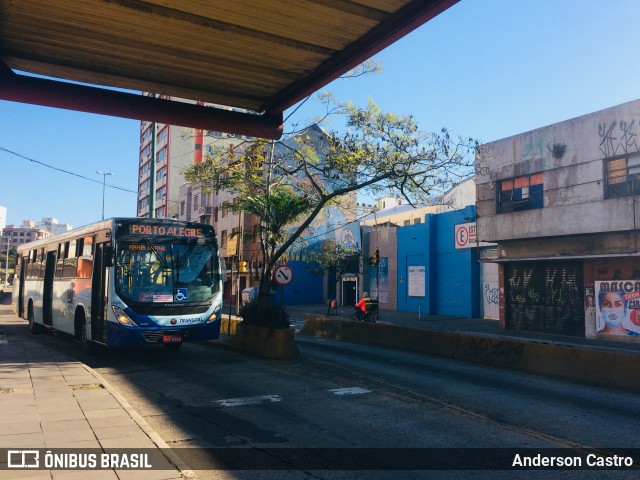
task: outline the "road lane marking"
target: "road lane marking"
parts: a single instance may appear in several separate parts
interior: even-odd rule
[[[256,396],[240,398],[236,398],[219,400],[212,401],[212,403],[216,404],[223,407],[231,407],[249,405],[255,405],[265,403],[270,403],[279,402],[282,400],[280,396],[276,395],[266,395],[262,396]]]
[[[332,389],[328,391],[336,395],[357,395],[362,394],[371,393],[371,391],[360,387],[350,387],[348,388]]]

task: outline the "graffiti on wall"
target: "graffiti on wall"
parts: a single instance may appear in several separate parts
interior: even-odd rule
[[[483,306],[484,318],[493,319],[499,319],[499,289],[498,282],[487,281],[483,283]]]
[[[630,121],[624,120],[619,121],[605,122],[598,125],[598,133],[600,140],[599,148],[604,157],[610,157],[640,151],[640,146],[638,143],[638,134],[639,126],[635,119]]]
[[[541,159],[549,161],[552,158],[558,160],[563,158],[567,149],[567,145],[555,140],[550,140],[543,137],[529,137],[524,144],[524,151],[521,157],[525,160],[536,160]]]
[[[524,148],[524,152],[521,157],[526,160],[545,159],[550,159],[551,155],[553,142],[552,142],[541,137],[536,138],[530,137],[525,143]]]

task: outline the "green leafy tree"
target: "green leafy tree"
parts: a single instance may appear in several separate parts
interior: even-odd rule
[[[287,241],[289,236],[286,232],[286,227],[292,224],[308,212],[311,206],[307,199],[299,196],[291,189],[279,185],[267,192],[239,197],[234,208],[257,216],[261,220],[258,235],[263,259],[259,290],[260,299],[265,301],[271,286],[271,277],[277,261],[281,256],[276,254],[280,245]]]
[[[342,273],[356,273],[359,267],[359,259],[361,250],[344,246],[332,241],[318,249],[311,250],[308,254],[308,259],[318,265],[318,273],[331,272],[335,273],[336,279],[329,294],[329,299],[334,299],[336,294],[337,286],[340,281]],[[328,303],[327,315],[330,313],[331,305]]]
[[[254,141],[231,150],[219,149],[208,155],[202,163],[190,166],[185,172],[186,179],[204,190],[218,189],[238,194],[241,200],[236,207],[257,215],[261,220],[260,240],[265,256],[261,285],[270,281],[274,268],[287,251],[326,207],[337,204],[346,197],[361,190],[372,196],[395,194],[401,195],[413,204],[443,193],[472,173],[473,155],[477,142],[470,138],[453,138],[446,129],[433,133],[421,132],[412,117],[384,112],[371,101],[363,108],[350,103],[335,103],[331,112],[341,114],[345,121],[345,130],[328,134],[319,129],[307,129],[279,142]],[[268,301],[268,289],[260,290],[259,301]],[[285,224],[292,227],[286,231]]]

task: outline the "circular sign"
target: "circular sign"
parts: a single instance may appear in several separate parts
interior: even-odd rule
[[[466,227],[462,226],[457,230],[456,235],[456,242],[458,246],[462,247],[466,246],[469,239],[469,233]]]
[[[293,271],[289,266],[285,265],[280,265],[282,266],[277,267],[274,273],[274,281],[278,284],[282,286],[289,284],[293,278]]]

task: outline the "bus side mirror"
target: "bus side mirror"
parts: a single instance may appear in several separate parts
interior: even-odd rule
[[[106,246],[104,250],[104,263],[105,267],[109,267],[113,266],[113,247],[109,246]]]

